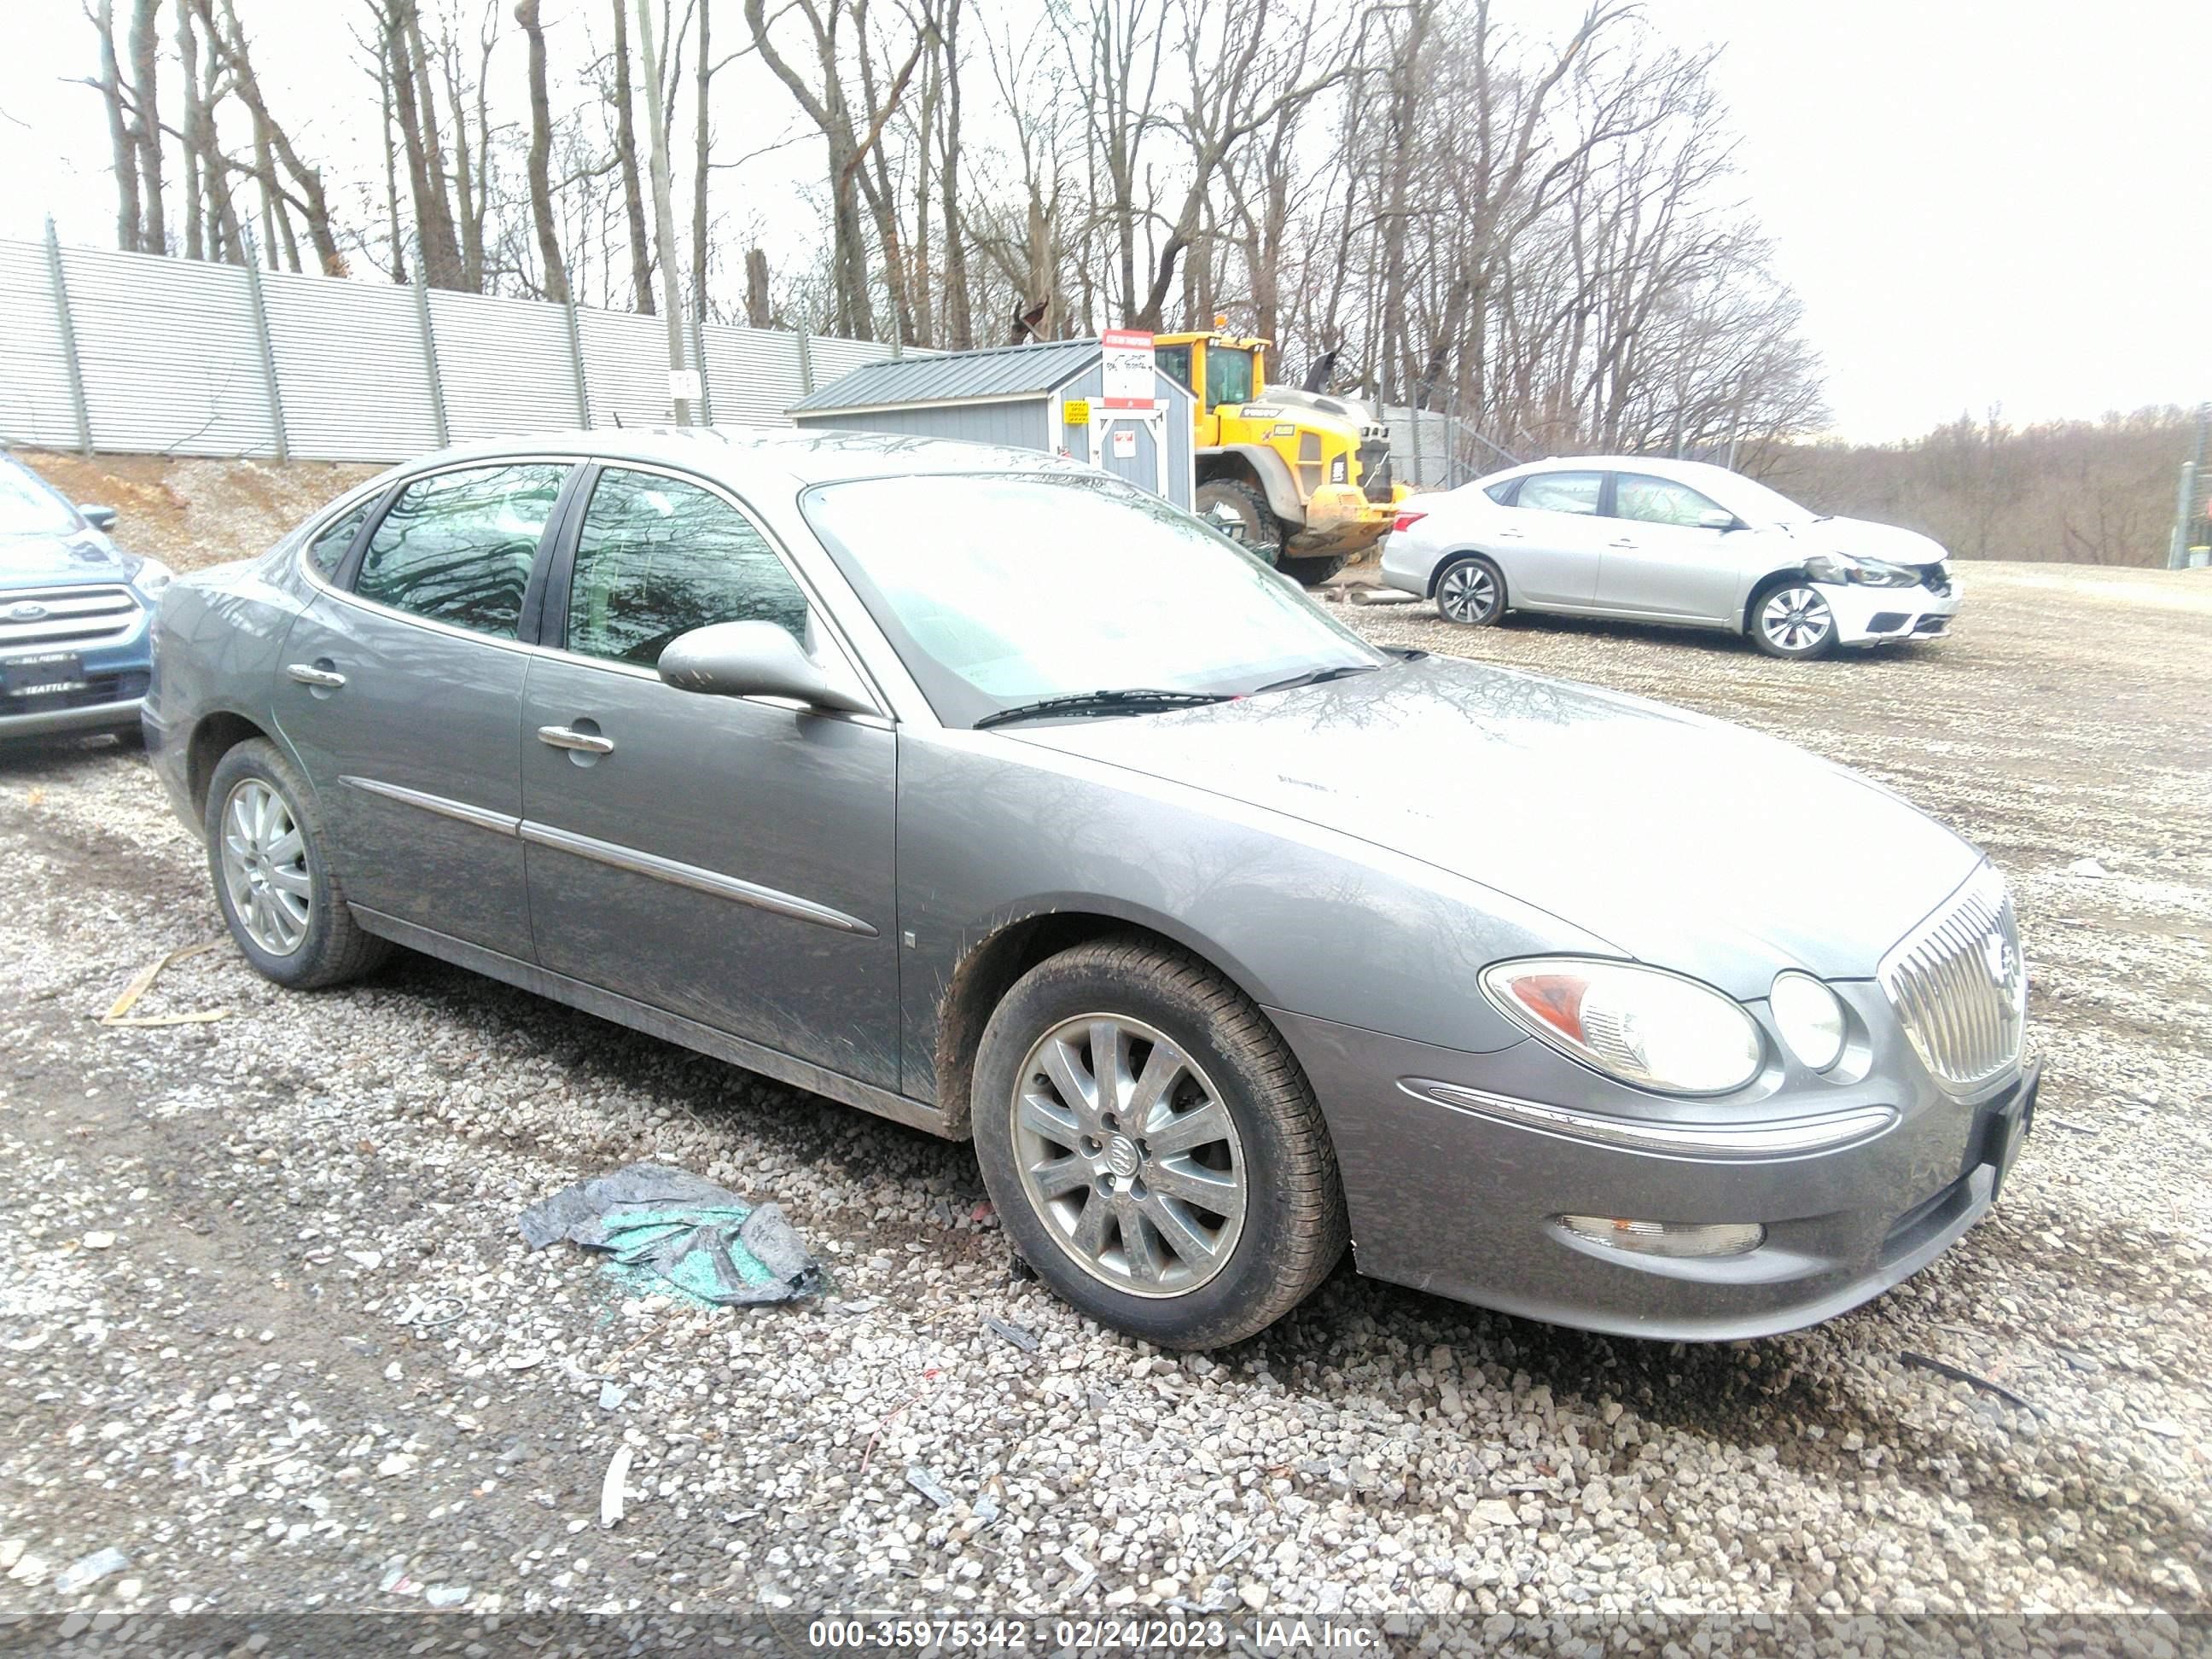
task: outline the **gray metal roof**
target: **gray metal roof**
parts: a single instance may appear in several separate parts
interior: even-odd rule
[[[1016,399],[1047,395],[1091,366],[1100,354],[1100,343],[1094,337],[884,360],[864,365],[789,406],[792,415],[814,415],[878,407],[1000,398]]]

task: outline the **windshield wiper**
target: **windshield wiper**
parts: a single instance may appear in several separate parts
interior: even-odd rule
[[[1255,694],[1318,684],[1361,673],[1377,671],[1380,664],[1355,664],[1339,665],[1311,671],[1256,687]]]
[[[1060,716],[1109,715],[1202,706],[1232,699],[1233,694],[1133,688],[1103,690],[1058,696],[994,712],[973,721],[973,728],[979,729],[1031,719]]]

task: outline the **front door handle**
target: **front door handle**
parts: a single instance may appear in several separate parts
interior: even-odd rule
[[[346,678],[340,673],[304,663],[288,664],[284,672],[295,681],[311,687],[336,690],[346,684]]]
[[[545,726],[538,728],[538,736],[540,741],[554,748],[593,755],[611,754],[615,746],[611,740],[599,735],[580,732],[566,726]]]

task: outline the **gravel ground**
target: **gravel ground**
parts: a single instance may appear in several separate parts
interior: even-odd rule
[[[2212,714],[2205,656],[2212,584],[2188,576],[1973,565],[1960,635],[1903,656],[1794,666],[1697,636],[1547,623],[1458,631],[1401,608],[1345,607],[1374,636],[1561,672],[1741,719],[1867,769],[1992,850],[2016,884],[2035,981],[2034,1045],[2048,1060],[2043,1117],[2000,1210],[1928,1271],[1875,1304],[1814,1331],[1756,1343],[1691,1347],[1583,1336],[1339,1274],[1304,1310],[1261,1338],[1210,1358],[1168,1357],[1087,1324],[1012,1271],[968,1152],[414,957],[338,994],[289,995],[255,978],[228,945],[172,966],[134,1012],[230,1011],[217,1023],[131,1030],[93,1022],[137,968],[220,933],[201,860],[134,751],[78,743],[0,755],[0,1611],[830,1607],[1042,1611],[1190,1607],[1391,1612],[2203,1610],[2212,1566],[2212,1285],[2204,1204],[2212,939]],[[835,1279],[820,1303],[713,1313],[634,1294],[566,1246],[526,1254],[514,1214],[575,1177],[643,1157],[674,1162],[787,1207]],[[602,1481],[620,1448],[630,1455],[623,1518],[601,1525]],[[64,1570],[110,1547],[128,1564],[82,1587]],[[1881,849],[1808,847],[1807,878]],[[1954,1382],[1906,1357],[1940,1359],[1995,1386]]]

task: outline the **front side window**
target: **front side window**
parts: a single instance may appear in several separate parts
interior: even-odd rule
[[[404,487],[371,537],[354,587],[361,598],[498,639],[517,636],[524,594],[540,538],[569,468],[564,463],[533,462],[468,468],[420,478]]]
[[[1254,362],[1252,351],[1217,346],[1210,346],[1207,352],[1208,407],[1214,410],[1227,404],[1242,404],[1252,400],[1254,383]]]
[[[1653,477],[1623,473],[1616,476],[1613,517],[1639,522],[1696,528],[1706,515],[1723,511],[1716,503],[1697,491],[1678,482]]]
[[[373,493],[368,498],[331,522],[308,545],[307,556],[315,571],[327,580],[335,577],[362,523],[380,496]]]
[[[566,648],[580,654],[651,667],[676,637],[699,627],[734,621],[763,620],[783,628],[805,646],[808,609],[802,592],[777,555],[750,521],[727,501],[698,486],[655,474],[609,468],[597,480],[580,530],[568,595]]]
[[[1603,474],[1577,471],[1528,474],[1521,478],[1515,504],[1521,509],[1589,515],[1597,514],[1602,494]]]
[[[1156,349],[1155,360],[1157,368],[1188,390],[1193,388],[1192,375],[1192,346],[1188,343],[1172,346],[1162,346]]]
[[[1387,660],[1236,544],[1158,497],[1105,477],[1008,474],[872,479],[820,486],[801,498],[808,520],[885,631],[940,718],[954,725],[1054,696],[1130,688],[1244,695],[1283,678],[1335,666],[1370,667]]]

